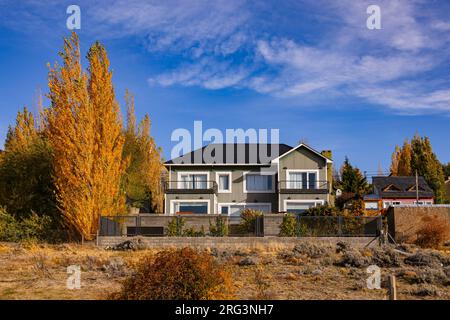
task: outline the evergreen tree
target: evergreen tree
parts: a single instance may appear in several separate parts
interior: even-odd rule
[[[361,198],[368,192],[369,188],[366,177],[364,177],[359,169],[355,167],[355,168],[351,165],[348,158],[346,157],[344,162],[341,168],[341,179],[338,185],[342,190],[343,192],[352,193],[354,194],[356,198]]]
[[[443,170],[441,165],[432,149],[430,141],[428,137],[422,137],[415,135],[411,142],[412,152],[411,167],[413,172],[417,171],[418,175],[424,177],[429,186],[433,189],[437,202],[439,203],[443,201],[445,197],[445,179]]]

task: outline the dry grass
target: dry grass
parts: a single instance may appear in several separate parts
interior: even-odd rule
[[[56,245],[39,245],[31,244],[0,244],[0,299],[105,299],[111,294],[120,290],[122,282],[144,256],[155,255],[159,250],[119,251],[109,251],[86,245],[82,246],[74,244]],[[259,247],[249,250],[229,251],[209,250],[219,260],[230,264],[237,299],[386,299],[387,289],[371,290],[366,288],[366,266],[358,267],[338,265],[344,254],[335,252],[335,248],[300,247],[295,250],[289,247],[275,245],[268,248]],[[401,256],[401,265],[392,259],[387,259],[394,254],[388,250],[360,250],[360,256],[370,263],[376,260],[386,265],[381,268],[384,279],[389,274],[396,274],[398,279],[398,295],[400,299],[450,299],[450,288],[443,273],[449,270],[448,265],[433,267],[434,271],[424,267],[405,264]],[[70,290],[66,288],[67,265],[81,265],[81,290]],[[244,258],[250,258],[255,263],[243,266],[238,263]],[[441,256],[450,260],[448,252],[441,251]]]

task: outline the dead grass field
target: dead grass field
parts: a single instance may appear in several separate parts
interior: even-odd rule
[[[397,276],[399,299],[450,299],[449,275],[450,267],[450,255],[448,251],[435,252],[416,249],[410,250],[409,256],[419,254],[419,258],[408,264],[403,261],[407,256],[391,250],[387,253],[381,249],[376,251],[348,249],[348,252],[336,252],[336,248],[306,247],[290,250],[279,247],[268,250],[259,249],[252,251],[224,251],[210,250],[213,255],[230,268],[235,284],[235,299],[385,299],[387,295],[386,279],[390,273]],[[117,251],[105,250],[89,245],[82,246],[74,244],[54,245],[22,244],[2,243],[0,247],[0,299],[106,299],[109,294],[119,290],[122,282],[143,255],[155,254],[157,250]],[[366,266],[375,261],[382,269],[382,290],[369,290],[366,286]],[[66,286],[68,265],[79,265],[81,269],[81,289],[68,290]],[[426,259],[420,257],[423,252]]]

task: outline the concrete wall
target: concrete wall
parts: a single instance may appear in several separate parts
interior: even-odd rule
[[[370,246],[375,246],[379,243],[370,237],[354,237],[350,238],[330,237],[317,237],[311,238],[307,237],[297,238],[271,237],[201,237],[197,238],[177,237],[166,237],[162,238],[156,237],[139,237],[141,241],[147,248],[158,249],[192,247],[201,249],[206,248],[229,249],[233,250],[246,249],[263,249],[292,248],[297,244],[306,242],[315,243],[320,243],[334,245],[340,241],[346,242],[356,247],[363,247],[370,243]],[[104,247],[116,245],[124,241],[137,238],[137,237],[99,237],[98,244],[100,247]]]
[[[400,207],[389,207],[387,215],[389,232],[396,242],[402,242],[413,243],[417,238],[416,234],[419,229],[426,224],[430,217],[437,217],[442,219],[450,229],[450,206],[438,206],[422,206]]]

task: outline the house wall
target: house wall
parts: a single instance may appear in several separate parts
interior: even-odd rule
[[[318,180],[325,181],[327,180],[327,171],[326,160],[313,152],[303,147],[301,147],[280,158],[279,163],[280,181],[288,179],[286,174],[287,170],[295,169],[304,170],[319,170]],[[285,166],[287,169],[283,169]]]
[[[210,213],[218,213],[218,204],[223,203],[237,203],[270,203],[273,212],[278,212],[278,205],[276,187],[277,180],[275,174],[273,181],[274,191],[270,193],[244,193],[244,173],[259,173],[261,166],[205,166],[200,168],[196,166],[185,166],[181,167],[172,167],[170,171],[170,177],[171,181],[178,181],[178,172],[208,172],[209,176],[209,180],[215,181],[218,184],[216,173],[225,172],[231,172],[232,176],[231,181],[232,189],[232,193],[226,193],[218,192],[216,196],[209,194],[166,194],[166,209],[170,201],[178,197],[181,199],[200,199],[200,197],[207,198],[214,200],[214,211]]]
[[[325,159],[304,147],[302,147],[282,157],[279,161],[279,174],[280,176],[279,181],[284,181],[289,179],[287,174],[288,170],[318,170],[318,175],[317,180],[322,181],[327,181],[327,164]],[[297,200],[302,201],[320,201],[324,204],[330,203],[330,195],[329,194],[279,194],[279,211],[285,211],[286,209],[285,205],[286,201],[293,201]]]

